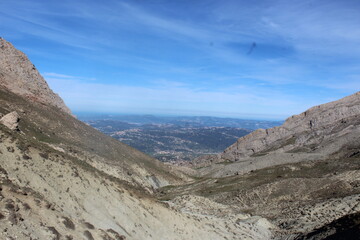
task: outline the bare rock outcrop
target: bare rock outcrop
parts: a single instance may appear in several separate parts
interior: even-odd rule
[[[0,119],[0,123],[4,125],[10,129],[13,130],[18,130],[18,124],[20,119],[18,113],[15,111],[12,112],[7,114]]]
[[[360,132],[360,123],[359,119],[360,113],[360,92],[336,101],[313,107],[303,113],[289,117],[282,126],[268,129],[259,129],[241,138],[235,143],[226,149],[220,156],[221,160],[237,161],[250,156],[254,156],[265,155],[269,152],[279,151],[280,152],[314,152],[323,153],[327,155],[332,154],[338,151],[343,147],[345,143],[349,143],[349,139],[356,140]]]
[[[67,113],[71,113],[69,108],[65,104],[61,98],[50,89],[47,83],[35,67],[29,60],[27,56],[19,50],[15,49],[13,45],[2,38],[0,38],[0,85],[15,93],[25,97],[30,100],[40,102],[47,105],[51,105],[56,107]]]

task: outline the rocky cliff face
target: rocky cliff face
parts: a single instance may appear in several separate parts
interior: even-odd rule
[[[71,114],[70,109],[66,106],[61,98],[51,90],[46,82],[35,67],[29,60],[26,55],[19,50],[15,49],[13,45],[2,38],[0,38],[0,85],[15,93],[25,97],[30,100],[40,102],[44,104],[55,106],[65,112]]]
[[[282,126],[268,129],[259,129],[241,138],[235,143],[226,149],[220,157],[222,160],[239,161],[247,157],[265,155],[270,152],[305,152],[320,153],[326,155],[333,154],[343,150],[344,144],[348,145],[350,139],[356,140],[360,132],[360,126],[359,122],[360,112],[360,92],[356,93],[340,100],[313,107],[300,114],[288,118]]]

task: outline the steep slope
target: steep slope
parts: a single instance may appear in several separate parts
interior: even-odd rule
[[[55,107],[40,104],[36,102],[31,102],[8,91],[0,89],[0,114],[6,114],[16,111],[20,117],[18,128],[26,137],[25,145],[30,146],[35,142],[40,142],[47,145],[51,149],[65,153],[77,158],[85,163],[97,168],[112,176],[120,179],[133,186],[146,189],[150,192],[160,186],[180,183],[184,180],[181,176],[177,176],[171,168],[152,158],[110,137],[103,134],[89,126],[79,121],[70,115],[60,111]]]
[[[234,144],[225,150],[220,158],[232,161],[241,161],[241,159],[251,156],[264,155],[269,152],[306,152],[319,153],[329,155],[342,150],[344,146],[348,144],[350,139],[359,140],[360,132],[359,122],[360,110],[360,92],[339,100],[314,107],[298,115],[289,117],[282,126],[264,130],[260,129],[249,134],[241,138]],[[332,144],[336,140],[336,143]]]
[[[171,184],[176,185],[187,181],[188,177],[183,175],[158,161],[118,141],[99,132],[76,119],[64,108],[54,102],[45,102],[52,99],[52,91],[42,92],[43,78],[32,77],[32,73],[21,69],[18,64],[23,64],[26,69],[30,62],[0,61],[1,82],[0,96],[0,239],[83,239],[87,240],[98,239],[110,240],[139,239],[236,239],[269,239],[271,224],[264,219],[234,212],[227,216],[222,216],[208,211],[201,201],[192,201],[198,212],[191,212],[154,199],[153,194],[159,187]],[[6,59],[12,59],[11,55],[16,50],[4,52]],[[33,81],[29,91],[27,81]],[[31,94],[38,94],[39,98],[34,98]],[[15,84],[11,86],[12,77]]]
[[[345,157],[358,155],[360,150],[358,143],[360,140],[360,92],[339,100],[314,107],[300,114],[289,117],[282,126],[266,129],[259,129],[245,136],[240,138],[232,145],[225,149],[222,154],[216,155],[203,156],[193,161],[192,164],[195,168],[201,168],[199,175],[205,175],[211,173],[218,177],[244,173],[254,170],[281,164],[298,162],[319,159],[317,160],[325,159],[331,156]],[[235,162],[237,163],[225,166],[216,164],[223,162]]]
[[[39,73],[34,65],[30,62],[25,54],[14,48],[12,44],[0,37],[0,85],[15,93],[25,97],[31,100],[40,102],[44,104],[51,105],[56,107],[67,113],[71,113],[69,109],[64,103],[62,99],[50,89],[47,83]]]
[[[26,135],[28,139],[34,139],[45,143],[54,149],[69,153],[85,162],[97,167],[111,175],[119,178],[131,184],[146,188],[150,191],[153,188],[170,183],[182,182],[181,178],[171,174],[172,170],[162,164],[158,161],[122,143],[104,135],[76,119],[70,115],[70,111],[65,105],[61,98],[52,92],[45,81],[24,54],[16,49],[8,42],[0,38],[0,87],[0,114],[4,115],[14,111],[20,116],[19,129]]]
[[[360,235],[360,212],[358,213],[350,214],[340,218],[316,230],[305,235],[302,235],[296,238],[297,240],[304,239],[310,239],[314,240],[319,239],[338,240],[346,239],[347,240],[358,240]]]
[[[360,92],[337,101],[312,108],[304,113],[291,117],[280,127],[256,131],[240,139],[218,156],[203,157],[194,163],[198,176],[198,181],[174,187],[163,187],[158,195],[159,199],[170,199],[176,203],[181,196],[185,197],[190,194],[200,196],[222,204],[240,212],[244,212],[265,217],[274,225],[273,232],[274,239],[348,239],[357,239],[348,237],[352,234],[357,233],[359,228],[358,215],[360,211]]]
[[[271,236],[265,219],[238,214],[232,218],[226,219],[208,214],[193,214],[175,210],[163,203],[158,202],[145,192],[130,186],[120,179],[113,177],[69,154],[54,149],[38,141],[31,141],[30,145],[26,135],[19,132],[12,132],[0,125],[1,139],[0,156],[0,239],[90,239],[104,239],[109,240],[132,239],[235,239],[243,234],[244,239],[267,239]]]

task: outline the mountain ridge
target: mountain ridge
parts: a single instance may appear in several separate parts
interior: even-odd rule
[[[25,97],[30,100],[40,102],[47,105],[48,104],[54,106],[67,113],[71,114],[70,110],[59,96],[52,91],[46,81],[40,74],[36,68],[29,60],[27,56],[22,52],[16,49],[11,43],[0,37],[0,63],[1,67],[0,76],[0,85],[8,89],[13,92]]]
[[[250,157],[259,156],[266,156],[267,154],[276,152],[281,153],[311,153],[329,156],[338,152],[349,142],[346,138],[353,138],[354,141],[359,140],[356,134],[360,133],[358,117],[360,114],[360,92],[355,93],[339,100],[312,107],[300,114],[289,117],[281,126],[265,129],[258,129],[239,139],[233,144],[224,150],[224,152],[215,156],[203,157],[193,160],[194,166],[208,166],[215,162],[240,162]],[[331,145],[331,139],[337,139],[338,144],[343,140],[344,144],[339,144]],[[349,149],[349,154],[353,154]]]
[[[269,129],[257,130],[241,138],[219,155],[203,156],[193,161],[191,167],[196,170],[198,181],[170,188],[165,187],[159,195],[160,199],[176,199],[190,194],[201,196],[239,211],[264,217],[274,224],[272,239],[283,240],[306,239],[347,239],[358,240],[357,234],[360,224],[358,220],[360,209],[360,93],[358,92],[340,100],[314,107],[300,114],[289,117],[282,126]]]
[[[304,136],[307,133],[315,138],[324,133],[320,132],[329,126],[339,122],[347,126],[349,126],[346,121],[349,118],[357,117],[360,113],[360,92],[358,92],[339,100],[313,107],[300,114],[289,117],[282,126],[264,130],[258,130],[240,139],[233,145],[226,149],[222,155],[223,158],[230,159],[235,147],[238,151],[235,155],[239,158],[243,156],[250,156],[265,150],[270,145],[279,140],[286,141],[296,141],[283,146],[282,145],[284,151],[288,151],[298,147],[309,145],[309,137]],[[295,137],[295,139],[291,139],[291,137]],[[239,151],[241,148],[244,151]],[[294,136],[298,134],[301,136]]]
[[[13,239],[66,240],[79,239],[92,240],[96,239],[109,240],[168,239],[180,240],[215,239],[237,239],[239,235],[247,239],[268,239],[271,234],[270,229],[271,225],[266,219],[233,212],[229,217],[220,216],[198,204],[194,212],[176,208],[169,203],[157,200],[154,194],[162,187],[167,186],[172,187],[194,179],[170,166],[165,165],[141,152],[103,134],[73,117],[47,86],[27,58],[15,49],[8,51],[2,51],[0,54],[11,54],[0,61],[0,115],[5,116],[14,113],[16,124],[15,129],[0,123],[0,239]],[[20,62],[10,52],[21,57]],[[6,48],[13,47],[7,43]],[[34,96],[39,92],[39,97]]]

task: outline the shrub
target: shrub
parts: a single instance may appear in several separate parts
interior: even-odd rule
[[[92,226],[92,224],[88,222],[84,222],[85,227],[87,227],[89,229],[94,229],[95,228],[93,224]]]
[[[94,240],[94,239],[91,233],[87,230],[85,231],[84,232],[84,236],[89,240]]]
[[[73,222],[68,218],[67,217],[63,217],[63,223],[65,226],[66,227],[70,229],[75,230],[75,226]]]

